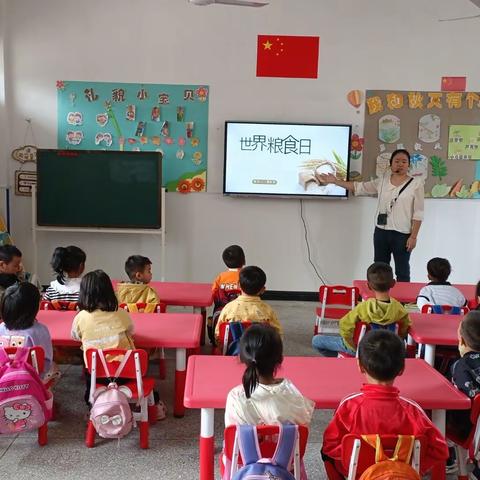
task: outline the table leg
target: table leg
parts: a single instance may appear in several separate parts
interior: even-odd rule
[[[426,344],[425,347],[425,360],[429,365],[434,366],[435,356],[435,345],[430,344]]]
[[[160,349],[159,368],[159,378],[163,381],[166,377],[166,369],[165,354],[165,350],[163,347]]]
[[[185,413],[185,408],[183,403],[184,397],[186,374],[186,348],[177,348],[176,351],[175,384],[174,389],[175,393],[174,410],[174,417],[183,417]]]
[[[435,409],[433,410],[432,411],[432,421],[439,430],[443,436],[445,436],[446,424],[446,410],[443,410]]]
[[[200,341],[200,345],[205,345],[206,324],[206,308],[202,307],[201,308],[197,307],[193,307],[193,313],[202,315],[202,327]]]
[[[199,480],[214,480],[214,409],[210,408],[201,408],[201,429],[199,453],[200,461],[200,469]]]

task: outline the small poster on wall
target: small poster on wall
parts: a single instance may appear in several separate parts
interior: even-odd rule
[[[56,82],[58,122],[57,137],[58,148],[66,149],[140,151],[154,151],[161,152],[163,156],[162,178],[167,191],[175,191],[183,193],[206,191],[209,87],[204,85],[145,84],[105,82],[92,82],[60,80]]]

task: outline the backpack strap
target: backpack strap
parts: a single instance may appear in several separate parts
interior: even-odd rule
[[[380,437],[378,434],[376,435],[362,435],[361,437],[364,441],[375,449],[375,462],[377,463],[388,460],[399,461],[409,464],[413,450],[415,439],[414,435],[398,435],[397,441],[393,455],[393,457],[389,459],[384,452]]]
[[[274,463],[288,470],[293,457],[298,436],[298,426],[294,424],[282,424],[280,427],[279,436],[276,449],[273,457]]]
[[[127,350],[114,375],[112,376],[108,376],[108,377],[111,381],[115,381],[120,375],[131,354],[131,350]],[[104,368],[105,372],[109,372],[108,366],[103,352],[100,348],[98,351],[97,349],[98,356]]]
[[[3,347],[1,348],[0,349],[0,365],[4,366],[3,365],[10,362],[11,361],[8,355]]]
[[[17,348],[14,359],[13,358],[14,362],[25,363],[27,364],[30,351],[31,350],[27,347],[19,347],[21,348]]]
[[[259,447],[256,426],[252,425],[241,425],[237,427],[237,433],[239,445],[240,452],[243,460],[243,464],[246,465],[256,463],[261,457],[260,449]]]

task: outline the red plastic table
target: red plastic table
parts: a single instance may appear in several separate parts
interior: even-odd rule
[[[203,326],[201,339],[201,343],[204,344],[206,323],[206,309],[212,305],[213,301],[211,284],[207,283],[170,282],[151,281],[150,286],[156,290],[162,303],[173,306],[192,306],[194,313],[201,313],[203,318]],[[111,280],[114,287],[121,281],[117,280]]]
[[[419,292],[426,284],[426,282],[423,283],[419,282],[396,282],[395,286],[390,291],[391,297],[403,303],[415,303]],[[477,299],[475,293],[476,285],[470,284],[454,284],[454,286],[460,290],[467,300],[469,308],[474,309],[477,304]],[[368,288],[368,284],[366,280],[354,280],[353,285],[359,288],[360,294],[364,300],[373,297],[374,293]]]
[[[241,379],[244,369],[236,357],[218,356],[195,356],[190,357],[188,361],[184,403],[187,408],[201,408],[200,447],[200,480],[212,480],[214,476],[214,408],[225,408],[227,395],[231,388],[241,383]],[[282,367],[277,374],[290,378],[305,396],[315,401],[316,409],[335,409],[346,395],[359,390],[365,379],[359,371],[356,359],[345,359],[314,357],[285,357]],[[419,359],[407,359],[405,373],[397,379],[396,384],[404,396],[412,399],[425,409],[431,409],[433,421],[441,431],[445,433],[445,409],[470,409],[470,400],[451,385],[447,380],[424,361]]]
[[[174,415],[180,417],[184,415],[185,408],[183,402],[186,372],[186,350],[198,348],[200,341],[200,334],[202,326],[202,318],[199,314],[167,313],[158,314],[132,313],[130,315],[134,324],[134,341],[136,346],[140,348],[174,348],[176,352],[175,381],[174,394]],[[73,311],[66,311],[42,310],[37,314],[37,319],[48,327],[54,346],[78,346],[79,342],[71,338],[71,328],[73,320],[77,312]]]
[[[457,333],[459,325],[464,315],[430,314],[412,313],[410,317],[412,321],[412,325],[409,331],[410,336],[419,344],[425,344],[425,361],[431,365],[434,365],[436,345],[443,345],[454,346],[458,345],[458,338]]]

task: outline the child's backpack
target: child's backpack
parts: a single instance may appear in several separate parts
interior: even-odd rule
[[[51,417],[53,398],[50,392],[45,388],[40,377],[37,372],[28,362],[29,348],[17,348],[14,358],[10,358],[4,348],[0,348],[0,434],[24,432],[37,429],[46,423]]]
[[[363,440],[375,449],[375,463],[364,471],[358,480],[388,480],[392,479],[399,480],[420,480],[419,473],[410,465],[410,461],[415,441],[415,436],[399,435],[393,457],[389,458],[385,455],[379,435],[362,435]]]
[[[215,337],[214,333],[221,312],[224,307],[230,302],[236,299],[241,293],[240,289],[228,288],[230,289],[221,288],[217,293],[214,299],[214,306],[212,314],[207,321],[207,328],[208,336],[212,344],[215,345]]]
[[[228,345],[226,353],[227,356],[236,356],[240,354],[240,340],[243,334],[245,329],[241,322],[229,322],[229,331],[231,335],[231,340]]]
[[[256,426],[250,425],[241,425],[237,427],[237,431],[239,446],[244,466],[237,471],[231,480],[268,480],[272,479],[279,480],[294,480],[295,478],[288,470],[293,458],[298,435],[298,429],[297,425],[286,424],[280,426],[277,446],[273,458],[261,458],[261,454],[259,448]]]
[[[122,387],[119,387],[115,381],[120,375],[130,355],[131,351],[127,351],[114,376],[108,386],[96,389],[91,387],[90,391],[91,393],[90,401],[92,405],[90,413],[90,418],[98,435],[104,438],[122,438],[128,434],[131,430],[133,425],[133,418],[127,395]],[[106,372],[108,372],[107,364],[102,350],[97,350],[97,355],[103,365]],[[92,374],[92,381],[95,379]]]

